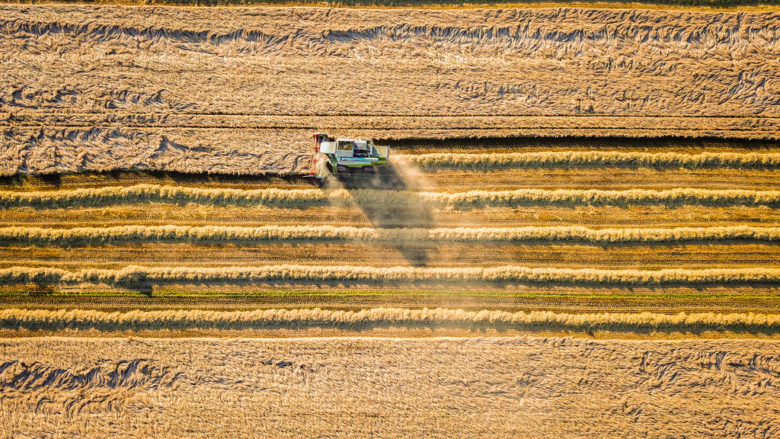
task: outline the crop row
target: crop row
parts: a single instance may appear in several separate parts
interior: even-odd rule
[[[679,188],[661,191],[642,189],[616,190],[581,190],[569,189],[551,190],[527,189],[496,191],[478,190],[460,193],[421,193],[420,196],[439,207],[447,209],[470,209],[484,207],[512,207],[528,205],[557,205],[561,206],[588,205],[596,206],[663,205],[669,206],[696,205],[716,206],[739,205],[758,206],[756,205],[775,206],[780,205],[780,191],[726,190],[714,190],[687,188]]]
[[[0,309],[0,328],[9,329],[50,330],[75,329],[124,330],[205,329],[271,329],[288,328],[297,329],[320,328],[361,329],[381,327],[440,327],[520,329],[539,328],[573,330],[727,330],[780,331],[780,314],[732,313],[728,314],[698,313],[663,314],[646,312],[640,313],[602,313],[574,314],[543,311],[519,312],[495,311],[469,311],[439,308],[435,309],[374,308],[355,311],[311,309],[277,309],[242,311],[179,310],[110,312],[77,309],[71,310]]]
[[[490,170],[526,168],[585,167],[647,167],[663,169],[672,168],[700,169],[707,168],[780,168],[780,153],[754,153],[708,152],[696,154],[688,154],[673,152],[654,153],[644,152],[600,151],[544,151],[540,152],[471,154],[465,153],[434,153],[402,156],[404,160],[425,169],[435,169],[440,168],[449,169]]]
[[[252,227],[230,226],[127,225],[107,227],[83,227],[64,229],[32,227],[12,227],[0,228],[0,243],[30,245],[59,245],[116,244],[138,242],[183,242],[199,244],[232,243],[254,243],[278,241],[362,241],[385,242],[459,242],[463,243],[524,242],[542,241],[547,242],[566,241],[599,244],[684,242],[699,241],[732,241],[775,242],[780,241],[780,227],[726,226],[722,227],[640,228],[615,228],[595,229],[579,226],[492,228],[403,228],[381,229],[345,226],[266,226]]]
[[[128,266],[121,269],[85,269],[70,271],[57,268],[18,266],[0,269],[0,283],[9,284],[35,283],[40,284],[69,284],[96,283],[132,286],[139,285],[173,283],[200,284],[250,284],[270,282],[315,283],[361,283],[372,284],[426,282],[441,283],[459,283],[463,282],[513,284],[596,284],[634,286],[695,285],[780,284],[780,268],[741,268],[705,269],[621,270],[555,268],[533,268],[516,266],[453,268],[410,267],[330,266],[274,265],[276,266],[174,267]]]
[[[0,208],[21,207],[48,208],[68,208],[149,202],[160,202],[184,204],[191,203],[222,205],[260,205],[303,209],[308,207],[357,203],[376,207],[409,206],[422,206],[445,209],[468,209],[496,206],[510,207],[528,205],[611,205],[616,206],[639,205],[665,205],[670,206],[693,205],[723,206],[736,205],[780,207],[780,190],[759,191],[753,190],[717,190],[682,188],[665,190],[631,189],[627,190],[565,189],[554,190],[526,189],[495,191],[478,190],[458,193],[362,190],[274,189],[193,188],[189,187],[139,184],[134,186],[93,188],[50,191],[0,191]]]

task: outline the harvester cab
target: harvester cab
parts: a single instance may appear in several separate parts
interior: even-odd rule
[[[362,175],[374,175],[380,167],[387,166],[390,151],[389,147],[376,145],[369,139],[333,138],[324,133],[314,133],[315,142],[312,160],[312,168],[310,174],[318,178],[325,178],[329,173],[340,178],[350,178]]]

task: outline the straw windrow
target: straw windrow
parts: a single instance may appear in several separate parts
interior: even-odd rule
[[[0,328],[37,330],[94,329],[106,331],[129,330],[186,330],[199,329],[238,330],[336,328],[340,329],[363,330],[382,327],[483,329],[490,328],[505,330],[513,329],[596,330],[640,331],[654,330],[691,331],[716,330],[777,332],[780,328],[780,314],[728,313],[689,313],[667,314],[645,312],[639,313],[596,313],[576,314],[545,311],[518,312],[498,311],[466,311],[458,309],[430,309],[374,308],[355,311],[317,309],[273,309],[246,311],[225,311],[179,310],[111,312],[84,309],[64,310],[44,310],[8,309],[0,310]]]
[[[360,204],[367,203],[380,207],[419,205],[424,204],[431,208],[452,209],[471,209],[485,207],[513,207],[527,205],[557,205],[562,206],[591,205],[596,206],[665,205],[672,207],[687,205],[723,206],[735,205],[776,207],[780,204],[780,190],[716,190],[689,188],[662,190],[636,189],[621,190],[573,189],[546,190],[540,189],[526,189],[493,191],[477,190],[457,193],[431,192],[389,191],[365,189],[324,191],[317,189],[256,189],[200,188],[146,184],[138,184],[133,186],[44,191],[0,191],[0,207],[69,208],[155,202],[183,204],[192,203],[210,205],[268,206],[304,209],[312,207],[355,202]]]
[[[0,243],[27,245],[52,245],[59,246],[156,242],[191,243],[195,244],[260,243],[286,241],[322,242],[341,241],[374,242],[451,242],[473,244],[536,242],[573,242],[597,244],[609,244],[632,243],[643,244],[705,241],[710,243],[739,241],[756,242],[780,242],[780,228],[743,226],[660,228],[616,228],[594,229],[581,226],[535,227],[422,228],[400,228],[384,229],[344,226],[278,226],[274,225],[254,227],[228,226],[127,225],[108,227],[81,227],[65,229],[32,227],[12,227],[0,228]]]
[[[12,267],[0,269],[0,283],[13,284],[27,283],[52,284],[70,284],[95,283],[134,286],[149,284],[183,283],[188,284],[251,284],[269,282],[312,283],[358,283],[373,284],[418,282],[423,283],[460,283],[464,282],[508,284],[575,284],[633,286],[704,285],[727,285],[780,284],[780,268],[730,268],[708,269],[619,270],[552,268],[533,268],[518,266],[480,267],[458,268],[338,266],[274,265],[268,266],[192,267],[188,266],[167,267],[129,266],[119,269],[86,269],[71,271],[56,268],[34,267]]]
[[[677,168],[692,169],[726,168],[741,169],[775,169],[780,167],[780,154],[774,153],[723,152],[691,154],[672,152],[654,153],[633,151],[629,152],[615,151],[543,151],[539,152],[505,153],[435,153],[411,155],[403,155],[403,159],[424,169],[457,169],[487,171],[506,169],[532,168],[621,167],[634,168],[645,167],[661,169],[673,169]]]

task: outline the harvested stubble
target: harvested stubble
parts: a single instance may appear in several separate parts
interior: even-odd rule
[[[14,437],[90,438],[139,437],[171,438],[242,437],[267,436],[277,438],[314,437],[386,438],[433,437],[547,438],[612,437],[689,437],[693,438],[774,437],[780,428],[780,394],[776,391],[780,369],[780,343],[776,340],[712,339],[662,340],[588,340],[575,337],[472,337],[392,338],[387,337],[187,338],[89,337],[86,331],[83,337],[11,337],[0,340],[0,350],[6,359],[0,378],[3,394],[3,431]]]
[[[128,266],[121,269],[86,269],[71,271],[55,268],[18,266],[0,269],[0,283],[11,284],[22,284],[33,283],[45,285],[95,283],[133,287],[137,285],[158,284],[247,284],[270,282],[311,283],[356,283],[375,284],[394,283],[398,284],[421,283],[459,283],[464,282],[510,284],[577,284],[626,286],[715,285],[771,285],[780,284],[780,269],[774,268],[673,269],[653,270],[624,270],[545,268],[535,268],[512,266],[460,268],[397,267],[274,265],[267,266],[192,267],[188,266],[166,267]]]
[[[780,242],[780,228],[742,226],[659,228],[616,228],[594,229],[581,226],[490,228],[402,228],[384,229],[344,226],[266,226],[252,227],[230,226],[127,225],[110,227],[81,227],[64,229],[33,227],[12,227],[0,228],[0,242],[28,245],[54,245],[61,246],[147,242],[183,242],[199,244],[256,243],[275,241],[327,242],[331,241],[416,242],[500,243],[541,241],[548,242],[564,241],[599,244],[640,243],[666,243],[700,241],[715,242],[745,241],[758,242]]]
[[[646,312],[640,313],[599,313],[575,314],[544,311],[519,312],[493,311],[469,311],[439,308],[435,309],[375,308],[354,311],[317,309],[274,309],[243,311],[178,310],[111,312],[84,309],[58,310],[0,309],[0,328],[51,331],[67,329],[95,329],[104,331],[149,330],[217,329],[222,330],[335,328],[339,329],[362,330],[385,327],[417,328],[421,327],[440,328],[454,327],[466,329],[530,329],[643,331],[652,330],[681,331],[685,332],[709,330],[780,332],[780,314],[728,313],[690,313],[666,314]]]
[[[325,191],[316,189],[256,189],[200,188],[147,184],[139,184],[131,186],[48,191],[0,191],[0,207],[67,208],[150,202],[163,202],[184,204],[191,203],[221,205],[262,205],[303,209],[311,207],[333,204],[348,204],[354,202],[379,208],[386,206],[417,206],[424,202],[429,208],[464,209],[484,207],[510,207],[528,205],[590,205],[597,206],[618,205],[664,205],[669,206],[698,205],[717,206],[736,205],[777,207],[780,203],[780,190],[716,190],[689,188],[681,188],[665,190],[635,189],[624,190],[570,189],[549,190],[537,189],[526,189],[495,191],[478,190],[456,193],[369,190],[370,189]]]
[[[424,169],[460,169],[490,171],[502,169],[560,167],[646,167],[662,169],[674,169],[678,168],[693,169],[722,168],[748,169],[753,168],[767,168],[776,169],[780,164],[780,153],[730,153],[722,152],[712,153],[686,154],[675,152],[658,153],[610,151],[544,151],[539,152],[505,153],[435,153],[399,156],[405,160]]]

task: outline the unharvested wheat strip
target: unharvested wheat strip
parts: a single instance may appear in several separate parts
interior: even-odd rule
[[[97,206],[120,204],[156,202],[237,205],[273,205],[299,207],[328,204],[329,197],[326,192],[315,189],[261,189],[201,188],[148,184],[137,184],[137,185],[50,191],[23,192],[15,191],[0,191],[0,207],[19,207],[26,206],[42,208],[59,208]],[[346,194],[336,193],[331,198],[344,198]]]
[[[267,266],[196,267],[188,266],[166,267],[130,266],[120,269],[86,269],[71,271],[55,268],[18,266],[0,269],[0,283],[11,284],[31,283],[46,284],[65,284],[98,283],[124,285],[179,283],[212,284],[250,284],[268,282],[314,282],[397,283],[429,282],[438,283],[465,282],[512,284],[585,284],[662,286],[667,285],[695,285],[780,284],[780,268],[735,268],[691,270],[686,269],[638,270],[573,269],[565,268],[532,268],[519,266],[481,267],[464,268],[337,266],[274,265]]]
[[[578,330],[587,329],[643,330],[647,329],[682,330],[753,330],[780,331],[780,314],[731,313],[727,314],[705,313],[692,313],[666,314],[645,312],[641,313],[603,313],[573,314],[544,311],[518,312],[494,311],[466,311],[459,309],[442,309],[371,308],[357,311],[310,309],[275,309],[244,311],[167,310],[151,311],[106,312],[94,310],[50,310],[8,309],[0,310],[0,327],[7,329],[56,330],[63,329],[135,330],[190,329],[258,329],[331,327],[347,329],[362,329],[382,326],[415,327],[470,327],[531,328],[535,327]]]
[[[567,206],[586,205],[599,206],[614,205],[618,206],[639,205],[664,205],[672,207],[686,205],[724,206],[735,205],[761,205],[775,207],[780,205],[780,191],[726,190],[714,190],[687,188],[679,188],[659,191],[643,189],[615,190],[582,190],[566,189],[554,190],[526,189],[499,191],[488,191],[480,190],[458,193],[420,193],[420,197],[433,203],[439,207],[447,209],[465,209],[485,207],[511,207],[531,205],[552,205]]]
[[[402,155],[401,158],[424,169],[444,169],[489,170],[549,167],[636,167],[701,169],[706,168],[734,168],[738,169],[761,168],[774,169],[780,167],[780,153],[730,153],[726,152],[714,153],[686,154],[673,152],[661,153],[610,151],[544,151],[542,152],[471,154],[447,153],[434,153],[414,155]]]
[[[264,189],[250,190],[219,188],[201,188],[141,184],[127,187],[111,187],[53,191],[24,192],[20,191],[0,191],[0,207],[65,208],[153,202],[213,204],[220,205],[262,205],[303,209],[318,206],[354,203],[376,207],[408,206],[453,209],[470,209],[484,207],[508,207],[528,205],[559,205],[563,206],[584,205],[665,205],[669,206],[692,205],[722,206],[735,205],[777,207],[780,203],[780,191],[730,190],[715,190],[684,188],[657,191],[644,189],[616,190],[582,190],[566,189],[556,190],[524,189],[500,191],[474,191],[455,193],[366,190],[341,190],[325,191],[317,189]]]
[[[66,229],[31,227],[12,227],[0,228],[0,242],[30,245],[57,245],[61,246],[95,244],[112,244],[134,242],[181,242],[210,244],[215,243],[253,243],[275,241],[360,241],[383,242],[448,242],[473,243],[542,241],[546,242],[567,241],[601,244],[618,243],[650,243],[704,241],[713,242],[745,241],[768,242],[780,241],[780,228],[743,226],[683,228],[617,228],[595,229],[579,226],[495,228],[435,228],[431,229],[415,228],[379,229],[365,227],[335,226],[269,226],[251,227],[229,226],[179,226],[175,225],[153,226],[130,225],[110,227],[83,227]]]

